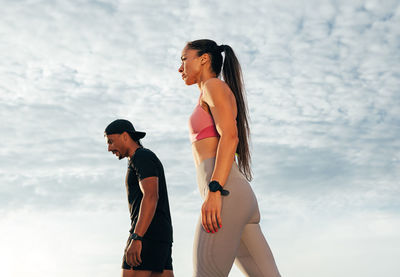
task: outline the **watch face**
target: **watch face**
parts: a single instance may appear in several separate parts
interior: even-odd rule
[[[209,188],[211,192],[215,192],[218,191],[219,186],[218,183],[214,182],[212,182],[209,184]]]
[[[143,239],[144,238],[140,236],[135,233],[134,232],[131,236],[131,239],[134,240],[138,240],[142,241]]]

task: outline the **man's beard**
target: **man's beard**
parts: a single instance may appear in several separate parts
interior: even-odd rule
[[[125,155],[121,155],[123,154],[119,151],[118,150],[119,155],[118,156],[119,160],[121,160],[129,155],[127,154],[129,153],[125,153]]]

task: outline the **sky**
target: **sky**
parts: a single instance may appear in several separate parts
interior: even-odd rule
[[[173,260],[175,277],[191,276],[193,234],[201,206],[188,132],[188,119],[198,99],[198,88],[185,86],[178,73],[181,51],[187,41],[209,38],[233,48],[242,66],[250,117],[253,180],[251,184],[257,196],[261,213],[261,227],[269,243],[282,276],[304,277],[371,276],[397,277],[400,270],[400,140],[400,3],[394,0],[348,1],[306,0],[212,1],[122,1],[0,0],[0,140],[0,277],[89,276],[119,276],[123,252],[129,229],[129,216],[124,181],[127,164],[108,153],[103,133],[105,127],[116,118],[130,119],[138,130],[148,132],[143,144],[157,154],[165,167],[174,231]],[[229,276],[243,276],[235,266]]]

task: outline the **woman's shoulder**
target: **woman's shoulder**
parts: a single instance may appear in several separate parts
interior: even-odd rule
[[[217,78],[210,78],[204,83],[203,92],[207,98],[207,96],[214,98],[212,97],[218,96],[222,96],[222,94],[221,92],[225,92],[224,94],[228,95],[230,91],[229,86],[223,81]]]
[[[204,88],[206,89],[219,88],[217,87],[226,88],[224,87],[228,85],[224,82],[224,81],[218,78],[211,78],[204,82]]]

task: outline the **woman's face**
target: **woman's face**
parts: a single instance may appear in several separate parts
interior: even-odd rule
[[[189,49],[185,47],[182,52],[182,56],[181,57],[182,63],[179,69],[178,68],[179,73],[181,73],[182,78],[185,82],[186,85],[190,85],[194,84],[198,82],[202,67],[201,60],[201,56],[200,58],[197,54],[198,50]]]

